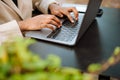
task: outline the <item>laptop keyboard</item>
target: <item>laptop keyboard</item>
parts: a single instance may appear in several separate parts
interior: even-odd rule
[[[51,38],[57,40],[68,42],[72,41],[75,37],[77,34],[78,36],[78,32],[79,32],[82,19],[80,16],[77,22],[76,20],[75,23],[71,23],[69,20],[65,20],[63,23],[61,28],[58,28],[55,30],[49,35],[46,37]]]

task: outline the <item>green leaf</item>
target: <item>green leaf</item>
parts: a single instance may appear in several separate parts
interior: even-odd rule
[[[120,47],[116,47],[114,51],[114,55],[119,55],[120,53]]]
[[[93,73],[98,71],[101,70],[102,66],[102,65],[98,63],[93,63],[95,64],[90,64],[88,67],[88,72],[92,72]]]

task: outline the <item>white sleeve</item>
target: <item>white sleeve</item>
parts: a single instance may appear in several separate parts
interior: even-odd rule
[[[42,13],[46,13],[47,15],[49,6],[51,3],[57,3],[58,5],[58,2],[54,0],[41,0],[40,2],[36,2],[35,5]]]
[[[15,37],[23,37],[21,32],[19,28],[19,26],[15,20],[9,22],[8,23],[2,24],[0,26],[0,44],[5,41],[7,40],[11,40]]]

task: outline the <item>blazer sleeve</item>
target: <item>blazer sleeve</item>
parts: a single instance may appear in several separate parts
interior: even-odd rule
[[[1,24],[0,27],[0,44],[5,41],[8,40],[13,40],[14,37],[23,37],[21,32],[19,28],[19,26],[15,20],[14,20],[12,21],[11,21],[7,23]]]
[[[34,4],[36,8],[37,6],[37,9],[43,13],[47,14],[48,12],[48,8],[51,3],[57,3],[58,5],[58,2],[54,0],[38,0],[40,1],[36,1]]]

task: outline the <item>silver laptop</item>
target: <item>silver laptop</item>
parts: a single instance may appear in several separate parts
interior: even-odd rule
[[[74,46],[79,40],[88,28],[95,18],[97,14],[102,1],[103,0],[89,0],[87,8],[85,14],[81,13],[79,13],[79,17],[78,22],[77,20],[74,24],[70,23],[70,21],[66,19],[61,20],[63,21],[62,26],[61,28],[58,28],[53,31],[47,28],[41,29],[42,30],[32,31],[27,31],[25,34],[26,37],[29,37],[38,39],[51,42],[56,43],[62,44],[70,46]],[[71,14],[73,17],[75,16],[71,13]]]

